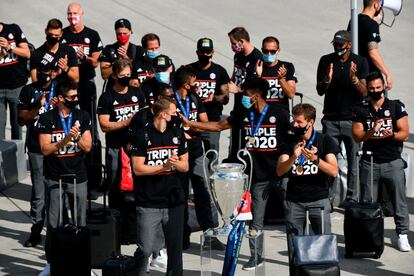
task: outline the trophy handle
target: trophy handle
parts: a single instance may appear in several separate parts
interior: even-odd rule
[[[248,155],[250,164],[250,172],[248,184],[247,191],[250,191],[251,184],[252,180],[253,172],[253,162],[252,157],[250,153],[247,149],[240,149],[237,154],[237,158],[242,162],[244,167],[243,169],[247,168],[247,163],[242,159],[241,154],[241,153],[245,153],[243,154]]]
[[[205,180],[208,188],[213,200],[214,204],[216,207],[221,216],[223,217],[223,213],[218,203],[217,196],[215,192],[215,190],[212,183],[209,178],[208,169],[208,165],[206,165],[206,160],[208,160],[207,156],[210,152],[214,153],[215,156],[210,165],[210,168],[212,172],[214,169],[213,165],[218,163],[218,153],[215,149],[211,149],[206,152],[205,153],[203,157],[203,171]]]

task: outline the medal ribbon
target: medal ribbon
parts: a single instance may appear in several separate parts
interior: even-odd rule
[[[186,108],[185,110],[179,95],[177,91],[175,91],[175,96],[178,104],[181,111],[187,119],[189,119],[190,111],[190,98],[187,94],[185,101],[186,99]]]
[[[311,139],[307,142],[307,143],[305,147],[305,148],[310,149],[317,135],[317,133],[314,129],[313,132]],[[301,154],[299,157],[298,164],[301,166],[303,166],[305,162],[306,158]]]
[[[262,113],[257,123],[255,129],[254,126],[254,112],[252,111],[250,111],[250,124],[252,137],[255,137],[264,119],[269,107],[269,106],[266,102],[266,104]]]
[[[65,136],[68,136],[70,129],[72,125],[72,112],[68,114],[67,120],[65,119],[61,113],[60,111],[59,114],[59,115],[61,122],[63,130],[64,130]]]
[[[55,91],[56,82],[54,81],[51,82],[50,92],[47,98],[46,99],[44,106],[46,110],[49,110],[50,104],[50,99],[52,99],[54,97]]]

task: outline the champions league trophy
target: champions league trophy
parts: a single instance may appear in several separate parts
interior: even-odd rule
[[[243,194],[250,189],[250,183],[252,175],[252,159],[250,154],[246,149],[239,150],[237,156],[242,164],[236,163],[218,163],[218,151],[211,149],[205,153],[203,160],[203,165],[205,180],[208,184],[213,200],[218,211],[224,222],[223,227],[212,229],[214,235],[228,235],[232,229],[231,222],[235,217],[234,214],[235,210],[239,207]],[[247,154],[250,160],[251,165],[250,174],[250,182],[249,180],[249,176],[244,173],[244,169],[247,168],[247,164],[240,156],[241,152]],[[210,152],[215,155],[210,165],[210,168],[213,173],[208,177],[206,162],[207,157]]]

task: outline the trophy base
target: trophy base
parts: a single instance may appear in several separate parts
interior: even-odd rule
[[[237,263],[235,275],[247,275],[262,276],[266,275],[265,264],[265,250],[264,232],[262,231],[258,233],[254,236],[250,236],[247,230],[243,236],[246,241],[242,241],[242,245],[240,251],[240,258]],[[225,243],[227,243],[228,234],[231,230],[233,226],[225,227],[206,230],[200,237],[200,254],[201,276],[221,275],[224,261],[225,252],[220,251],[216,251],[211,248],[211,241],[214,237]],[[261,239],[263,242],[263,250],[262,254],[263,260],[261,264],[255,269],[248,271],[242,270],[242,265],[248,261],[250,257],[250,252],[249,243],[253,242],[254,252],[256,253]],[[255,263],[258,264],[257,254],[255,254]]]

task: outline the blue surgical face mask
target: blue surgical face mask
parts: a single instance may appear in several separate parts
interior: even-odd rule
[[[153,51],[147,50],[146,52],[146,56],[151,59],[153,59],[160,55],[160,52],[158,51]]]
[[[269,63],[273,63],[276,59],[277,58],[276,54],[273,55],[269,55],[263,54],[263,61]]]
[[[248,109],[254,104],[250,102],[252,101],[251,100],[249,96],[245,95],[243,95],[242,100],[242,105],[247,109]]]
[[[169,72],[156,72],[155,75],[156,80],[160,82],[168,84],[169,82],[170,75]]]

